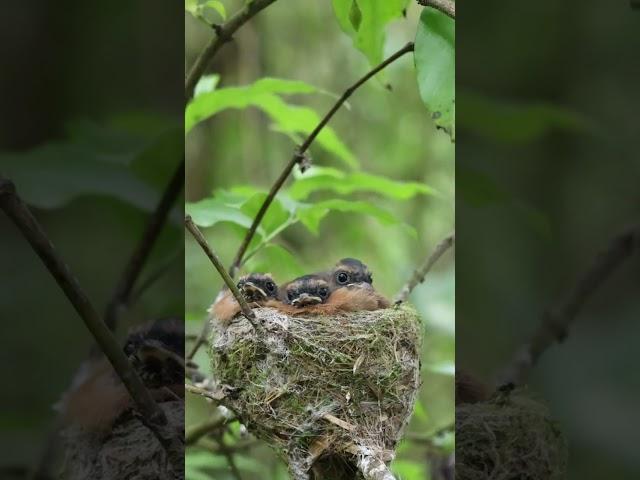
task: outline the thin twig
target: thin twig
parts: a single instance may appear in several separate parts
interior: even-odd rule
[[[455,233],[452,233],[440,241],[426,261],[421,267],[414,271],[413,275],[407,283],[396,296],[394,303],[399,304],[405,302],[408,298],[412,291],[416,286],[424,281],[427,274],[438,260],[455,242]]]
[[[599,253],[591,266],[580,278],[578,282],[570,293],[558,307],[549,309],[545,312],[541,323],[528,342],[521,347],[501,377],[502,384],[510,383],[517,385],[524,383],[532,369],[536,364],[543,353],[556,342],[562,342],[566,338],[569,328],[584,305],[611,274],[640,247],[640,225],[631,228],[615,237],[603,251]]]
[[[417,0],[420,5],[431,7],[436,9],[447,15],[455,20],[455,3],[450,0]]]
[[[193,360],[193,359],[200,348],[206,341],[210,333],[210,322],[205,318],[202,328],[195,341],[191,349],[188,353],[186,358],[189,360]]]
[[[155,210],[149,219],[144,233],[138,245],[126,265],[112,297],[107,306],[105,314],[105,322],[111,331],[115,330],[121,307],[127,305],[130,300],[134,286],[165,224],[171,209],[183,188],[185,175],[185,163],[183,159],[176,169],[165,190]]]
[[[185,218],[185,226],[209,258],[240,306],[242,313],[253,326],[258,329],[255,314],[248,305],[243,295],[240,293],[232,279],[225,269],[218,257],[208,244],[206,240],[198,228],[193,222],[191,216],[187,215]]]
[[[215,27],[216,35],[199,55],[195,61],[185,80],[185,97],[187,101],[191,99],[197,83],[206,70],[207,66],[215,55],[223,45],[231,40],[233,35],[238,29],[259,12],[276,1],[274,0],[250,0],[242,10],[237,13],[222,25]]]
[[[176,437],[168,426],[165,414],[158,406],[127,359],[116,339],[101,318],[69,268],[62,260],[44,231],[27,206],[18,195],[12,182],[0,176],[0,206],[16,225],[49,271],[89,330],[100,348],[129,392],[139,412],[165,449],[174,469],[181,467],[183,460],[183,440]]]
[[[194,444],[204,437],[224,426],[230,421],[222,415],[202,423],[190,428],[185,434],[185,444],[190,446]]]
[[[201,396],[217,404],[221,400],[226,397],[222,394],[217,394],[206,389],[193,385],[186,383],[185,386],[185,390],[190,393]]]
[[[414,43],[409,43],[361,78],[346,90],[322,119],[301,145],[297,148],[292,157],[270,190],[269,193],[262,204],[240,246],[233,262],[229,270],[230,275],[234,277],[237,270],[242,264],[243,258],[249,245],[270,205],[292,171],[296,165],[304,161],[306,151],[333,116],[352,94],[362,85],[386,67],[404,55],[414,50]]]

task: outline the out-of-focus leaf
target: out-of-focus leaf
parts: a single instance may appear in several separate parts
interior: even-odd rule
[[[428,421],[428,416],[420,399],[419,398],[414,407],[414,410],[413,415],[419,420],[424,422]]]
[[[391,469],[397,477],[403,480],[420,480],[428,478],[426,468],[425,462],[421,462],[406,460],[397,460],[392,463]]]
[[[327,190],[342,194],[348,194],[358,191],[377,193],[386,197],[404,200],[411,198],[419,194],[432,194],[436,192],[425,184],[414,182],[407,182],[395,181],[388,178],[362,172],[346,174],[335,169],[325,169],[318,172],[313,172],[317,167],[313,167],[303,176],[299,177],[288,189],[288,193],[293,199],[304,200],[313,192]],[[312,173],[308,177],[307,173]]]
[[[290,219],[290,214],[282,205],[278,198],[275,198],[272,202],[265,214],[261,222],[261,226],[267,235],[275,231]],[[241,207],[241,211],[249,218],[253,219],[266,198],[268,194],[264,193],[257,193],[244,202]]]
[[[590,131],[593,127],[590,121],[581,115],[563,107],[542,102],[533,103],[511,102],[492,99],[472,92],[463,92],[462,97],[463,114],[460,118],[460,125],[464,128],[483,137],[494,141],[508,143],[525,143],[534,141],[554,131],[583,132]]]
[[[252,257],[246,263],[245,270],[253,272],[270,272],[280,281],[297,277],[304,274],[304,269],[295,256],[282,246],[274,244],[269,244],[262,248]]]
[[[219,82],[220,78],[219,74],[212,74],[208,75],[203,75],[200,79],[196,85],[194,92],[194,98],[206,93],[209,93],[215,90]]]
[[[217,0],[207,0],[201,4],[201,9],[209,8],[215,10],[220,16],[224,20],[226,20],[227,16],[226,10],[224,4]]]
[[[186,213],[191,216],[194,223],[201,227],[210,227],[221,222],[230,222],[248,229],[252,222],[252,218],[243,213],[240,209],[226,205],[217,199],[213,198],[206,198],[197,202],[187,203],[185,207]],[[264,235],[263,229],[259,227],[257,233]]]
[[[291,105],[285,102],[279,95],[318,93],[316,88],[303,82],[269,78],[264,78],[249,86],[224,88],[202,94],[190,102],[185,112],[185,133],[188,133],[195,124],[208,118],[225,109],[232,108],[240,109],[250,107],[259,108],[265,112],[274,123],[277,130],[290,135],[303,134],[309,134],[319,122],[320,118],[316,112],[306,107]],[[316,138],[316,142],[327,151],[335,155],[351,167],[357,166],[357,160],[347,147],[338,137],[331,127],[325,126]]]
[[[353,201],[341,199],[332,199],[312,204],[308,204],[299,210],[298,215],[302,223],[313,233],[317,234],[321,220],[330,212],[333,211],[365,214],[375,218],[384,225],[391,225],[401,223],[391,213],[370,203],[361,201]]]
[[[351,37],[355,47],[361,51],[367,58],[372,66],[381,63],[382,59],[385,40],[385,29],[389,22],[402,16],[409,0],[356,0],[333,0],[333,6],[336,17],[342,30]]]
[[[441,128],[449,134],[454,141],[455,137],[455,21],[444,14],[430,7],[425,7],[421,15],[415,42],[415,58],[417,78],[421,98],[430,112],[437,127]]]
[[[126,165],[102,160],[99,154],[71,144],[52,143],[26,153],[0,155],[0,170],[6,176],[14,181],[23,199],[31,205],[44,209],[59,208],[79,197],[90,195],[107,196],[112,197],[145,210],[153,210],[158,194],[151,187],[137,178]]]
[[[442,362],[440,363],[432,364],[428,364],[423,367],[434,373],[449,376],[455,376],[455,364],[451,362]]]

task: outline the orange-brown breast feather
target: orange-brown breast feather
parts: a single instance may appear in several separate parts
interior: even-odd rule
[[[226,290],[222,295],[208,310],[208,313],[216,320],[224,326],[228,325],[233,318],[241,312],[240,306],[235,299],[230,291]]]

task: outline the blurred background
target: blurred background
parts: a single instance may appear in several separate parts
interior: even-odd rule
[[[372,268],[375,288],[392,298],[443,237],[454,230],[454,146],[447,134],[436,130],[419,96],[411,54],[406,56],[359,89],[329,124],[343,147],[333,152],[316,142],[310,150],[314,168],[289,180],[271,211],[292,215],[291,208],[337,199],[370,207],[352,211],[329,210],[319,224],[315,235],[304,221],[296,221],[251,258],[245,270],[271,271],[281,283],[301,273],[324,269],[346,256],[358,257]],[[226,265],[230,264],[258,204],[289,160],[299,139],[282,133],[282,122],[275,121],[258,108],[227,109],[194,127],[186,137],[187,167],[186,206]],[[276,2],[243,26],[216,57],[208,73],[218,74],[216,90],[249,85],[265,77],[301,81],[318,88],[319,92],[285,97],[286,104],[313,110],[320,117],[331,107],[338,95],[372,68],[364,55],[354,48],[350,38],[341,30],[330,2]],[[454,256],[448,252],[411,297],[424,320],[423,385],[414,417],[393,467],[402,479],[430,479],[428,455],[451,451],[454,442],[450,432],[454,417],[453,379],[454,369]],[[208,309],[222,286],[220,278],[188,233],[185,240],[187,331],[194,336],[200,332]],[[285,466],[264,443],[254,442],[234,454],[242,479],[288,479]],[[220,449],[206,440],[187,449],[187,479],[235,479],[224,456],[210,453]],[[384,58],[414,38],[421,7],[410,2],[405,16],[389,23],[384,48]],[[187,69],[211,37],[211,28],[190,14],[185,14],[185,52]],[[219,412],[202,400],[187,397],[187,435],[204,422],[215,420]],[[350,191],[333,192],[329,184],[345,184],[350,175],[361,173],[371,175],[402,183],[378,184],[378,188],[356,186]],[[230,425],[224,440],[232,447],[239,442],[238,424]],[[209,367],[203,348],[194,358],[206,374]],[[310,185],[305,179],[320,178],[323,188],[300,193]],[[228,16],[240,8],[243,2],[223,2]],[[215,11],[209,11],[207,21],[221,22]],[[443,428],[449,435],[433,435]]]
[[[98,310],[102,312],[164,186],[183,156],[182,6],[141,0],[90,3],[77,1],[52,2],[29,0],[5,4],[0,19],[0,157],[0,173],[12,179]],[[0,213],[0,336],[3,340],[2,391],[0,398],[0,478],[19,478],[37,462],[55,417],[53,406],[88,353],[92,341],[87,329],[30,247],[5,215]],[[165,275],[151,286],[122,318],[118,334],[120,338],[130,326],[160,316],[183,315],[182,206],[178,205],[143,273],[143,278],[167,264]]]
[[[547,2],[466,2],[458,11],[457,85],[459,100],[457,151],[457,275],[456,342],[457,364],[490,382],[540,323],[545,308],[561,301],[611,238],[630,225],[640,223],[640,125],[637,114],[640,103],[640,11],[631,9],[628,1],[601,2],[589,1]],[[638,362],[640,259],[637,254],[611,277],[581,311],[564,344],[548,349],[531,377],[531,394],[546,402],[570,442],[568,479],[600,478],[637,479],[640,472],[640,430]]]

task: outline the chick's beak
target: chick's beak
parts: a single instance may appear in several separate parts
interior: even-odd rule
[[[169,359],[173,359],[179,365],[185,366],[184,358],[180,355],[169,349],[160,342],[156,340],[147,340],[146,339],[135,354],[142,363],[147,363],[151,361],[164,362]]]
[[[302,293],[290,303],[295,306],[300,307],[322,303],[322,299],[320,297],[311,295],[307,293]]]
[[[265,291],[253,283],[251,282],[246,282],[242,287],[243,292],[246,296],[251,297],[256,297],[260,299],[266,299],[267,295]]]

